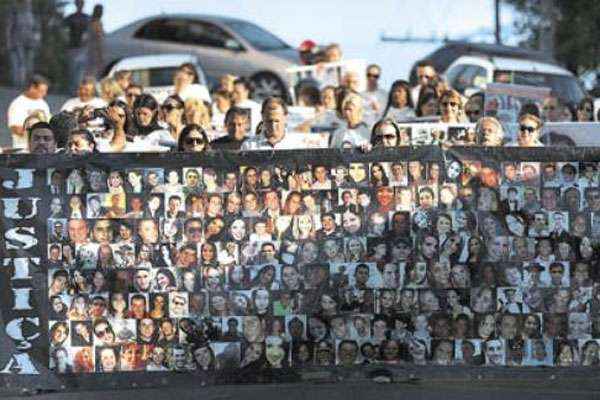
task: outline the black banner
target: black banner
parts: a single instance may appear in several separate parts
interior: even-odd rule
[[[74,380],[91,384],[135,376],[145,379],[187,371],[209,383],[296,380],[331,368],[369,371],[381,367],[473,368],[503,366],[518,367],[583,367],[599,365],[600,342],[598,244],[600,237],[600,185],[597,148],[458,148],[418,147],[360,153],[331,150],[201,154],[105,154],[82,158],[67,157],[3,156],[0,160],[2,231],[0,377],[30,375],[42,389]]]

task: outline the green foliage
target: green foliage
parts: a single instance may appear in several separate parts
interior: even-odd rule
[[[512,4],[519,13],[516,23],[516,27],[519,32],[526,35],[527,39],[525,44],[533,48],[539,48],[542,31],[554,24],[554,56],[569,69],[575,73],[580,73],[586,70],[599,68],[600,62],[600,1],[596,0],[506,0],[507,3]]]
[[[36,55],[36,67],[35,71],[49,78],[52,83],[53,91],[66,90],[68,83],[68,72],[67,65],[68,59],[65,52],[67,42],[62,22],[64,15],[64,6],[69,2],[62,0],[32,0],[32,7],[36,23],[40,26],[41,42]],[[5,33],[3,29],[0,33],[2,39],[0,43],[0,70],[8,72],[9,66],[7,44],[4,38]],[[13,1],[21,0],[0,0],[0,27],[5,27],[9,9],[14,5]],[[9,74],[3,72],[0,76],[0,85],[10,85]]]

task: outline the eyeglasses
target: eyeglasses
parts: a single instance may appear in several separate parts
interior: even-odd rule
[[[185,142],[188,145],[195,145],[204,144],[206,143],[204,139],[200,138],[198,138],[188,137]]]
[[[367,73],[367,76],[368,78],[379,79],[380,75],[378,74]]]
[[[537,130],[537,128],[531,126],[525,125],[520,125],[519,129],[520,129],[521,132],[527,132],[531,134]]]

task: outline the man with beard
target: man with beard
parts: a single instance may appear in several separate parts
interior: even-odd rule
[[[45,122],[38,122],[31,127],[28,131],[28,140],[29,152],[32,154],[54,154],[57,150],[57,143],[55,135],[50,125]]]

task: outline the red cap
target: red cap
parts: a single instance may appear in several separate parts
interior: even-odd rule
[[[309,51],[316,47],[316,43],[314,41],[310,40],[305,40],[300,44],[299,49],[301,51]]]

